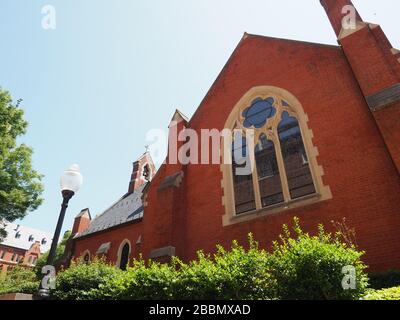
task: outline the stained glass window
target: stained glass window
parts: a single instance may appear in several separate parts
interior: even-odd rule
[[[261,128],[265,125],[267,120],[272,117],[276,114],[276,108],[273,106],[274,100],[272,97],[263,100],[260,98],[255,99],[252,103],[250,107],[246,108],[243,112],[242,115],[244,119],[243,125],[245,128],[249,128],[253,127],[257,128]]]
[[[305,149],[298,121],[295,117],[291,117],[288,112],[283,112],[281,121],[278,127],[279,138],[288,181],[290,195],[292,199],[294,199],[308,195],[316,192]]]
[[[255,148],[255,155],[258,177],[258,181],[260,190],[261,202],[263,207],[266,207],[283,202],[284,200],[282,189],[281,180],[274,145],[272,141],[267,139],[266,134],[261,134],[259,141]]]
[[[234,188],[235,204],[236,214],[240,214],[257,209],[256,208],[253,181],[252,172],[248,165],[250,163],[249,150],[246,139],[240,133],[236,133],[234,139],[232,146],[232,171]]]
[[[234,210],[235,215],[240,215],[265,208],[272,210],[278,206],[291,207],[292,200],[298,200],[305,197],[315,195],[321,191],[318,181],[318,171],[315,172],[311,164],[315,162],[315,158],[308,159],[308,150],[309,140],[305,141],[302,135],[304,114],[300,105],[298,109],[298,103],[287,96],[281,96],[280,92],[265,96],[263,92],[259,92],[260,96],[255,96],[249,101],[246,95],[238,111],[233,111],[231,126],[235,132],[232,147],[232,167],[223,169],[224,179],[232,173],[233,188],[228,190],[228,199],[233,199],[226,207],[228,216]]]
[[[289,203],[293,200],[318,193],[314,180],[311,166],[307,156],[306,146],[303,140],[300,124],[292,102],[279,95],[257,97],[248,105],[243,104],[243,108],[238,112],[238,116],[232,126],[235,130],[232,148],[232,168],[234,208],[235,214],[239,215],[260,209],[272,207]],[[255,140],[246,140],[245,135],[251,130]],[[252,158],[253,164],[249,165]]]

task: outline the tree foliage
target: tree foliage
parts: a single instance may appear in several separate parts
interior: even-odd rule
[[[0,88],[0,221],[12,221],[23,218],[28,212],[38,208],[42,202],[41,195],[43,188],[41,181],[42,176],[33,169],[31,161],[33,150],[25,144],[18,144],[17,138],[25,134],[28,125],[23,116],[24,112],[19,106],[14,104],[9,93]],[[0,236],[4,236],[4,229],[0,227],[1,231]]]
[[[32,270],[28,269],[18,266],[17,266],[11,270],[9,270],[4,278],[0,278],[0,295],[10,293],[22,293],[33,294],[37,290],[39,286],[39,282],[35,274]]]
[[[62,258],[65,250],[66,244],[71,235],[71,230],[70,232],[69,230],[64,233],[62,241],[59,243],[56,249],[56,253],[53,264],[58,266],[58,263]],[[34,269],[35,274],[40,278],[43,276],[41,271],[43,266],[45,266],[48,258],[49,252],[45,252],[45,253],[41,255],[37,261],[35,266]]]

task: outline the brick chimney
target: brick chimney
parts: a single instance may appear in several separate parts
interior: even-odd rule
[[[346,14],[350,12],[346,9],[350,6],[354,8],[356,16],[356,21],[362,22],[362,19],[358,12],[355,8],[350,0],[319,0],[327,13],[328,17],[335,32],[338,37],[342,29],[342,24],[344,18],[345,20]]]
[[[397,120],[400,118],[400,69],[399,50],[393,48],[380,26],[376,24],[368,23],[363,21],[350,0],[319,0],[327,13],[328,17],[337,36],[340,44],[364,96],[367,104],[379,128],[381,135],[394,162],[400,173],[400,121]],[[355,14],[355,23],[352,28],[348,28],[348,24],[342,24],[343,19],[348,19],[350,13]],[[354,9],[350,10],[352,8],[344,6],[353,6]]]
[[[84,231],[88,228],[91,221],[91,217],[90,212],[88,208],[82,210],[81,211],[75,218],[73,226],[72,233],[73,236]]]

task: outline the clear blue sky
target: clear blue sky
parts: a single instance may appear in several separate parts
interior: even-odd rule
[[[27,134],[22,140],[34,148],[33,166],[45,176],[44,204],[36,211],[31,213],[21,222],[25,225],[53,232],[58,216],[60,204],[59,176],[71,163],[78,163],[84,176],[84,187],[71,201],[63,229],[71,228],[74,216],[83,208],[89,207],[93,215],[99,214],[127,191],[133,161],[144,152],[146,131],[152,128],[166,128],[176,107],[188,116],[192,115],[245,31],[256,34],[332,44],[336,44],[336,39],[323,9],[317,0],[247,0],[63,0],[0,0],[0,37],[2,45],[0,56],[0,86],[10,91],[15,99],[24,98],[22,105],[30,125]],[[400,47],[398,16],[400,5],[399,0],[353,0],[364,20],[380,24],[395,47]],[[54,5],[57,16],[57,29],[45,31],[41,26],[41,7],[47,4]]]

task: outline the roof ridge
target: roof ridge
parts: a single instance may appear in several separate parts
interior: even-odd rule
[[[263,35],[247,33],[248,32],[245,33],[246,37],[244,38],[251,37],[257,37],[267,39],[285,41],[294,42],[304,44],[320,46],[326,47],[337,48],[342,48],[338,45],[329,44],[314,42],[304,40],[300,40],[285,38],[276,37]]]

